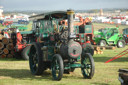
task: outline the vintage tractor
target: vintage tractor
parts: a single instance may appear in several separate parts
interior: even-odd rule
[[[87,39],[85,34],[86,30],[82,31],[79,31],[77,30],[86,29],[84,25],[80,26],[74,26],[74,22],[73,24],[74,18],[74,11],[70,10],[66,10],[68,11],[59,11],[51,12],[33,16],[30,17],[30,20],[33,20],[33,26],[32,30],[34,33],[35,34],[33,38],[35,37],[36,38],[36,42],[33,42],[31,45],[29,53],[29,62],[31,73],[35,75],[41,75],[43,71],[49,68],[51,69],[53,78],[55,80],[61,80],[63,75],[63,73],[69,73],[74,71],[76,67],[77,68],[81,68],[82,73],[84,77],[84,78],[88,78],[90,79],[93,77],[95,69],[93,57],[92,57],[91,53],[86,51],[86,43]],[[65,23],[60,23],[64,20],[66,20],[68,25],[63,24]]]
[[[123,40],[123,36],[119,33],[118,28],[119,27],[115,28],[107,28],[99,29],[99,31],[100,32],[96,33],[95,38],[96,45],[97,44],[101,46],[112,45],[116,46],[116,44],[118,48],[126,47],[125,46],[125,41]]]

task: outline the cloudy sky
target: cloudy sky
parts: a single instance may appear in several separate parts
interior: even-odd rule
[[[4,8],[4,10],[65,10],[71,8],[69,9],[80,10],[86,9],[84,10],[90,9],[94,9],[109,8],[128,8],[128,0],[0,0],[0,6],[3,6]]]

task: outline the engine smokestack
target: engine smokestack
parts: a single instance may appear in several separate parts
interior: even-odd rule
[[[74,11],[72,10],[67,10],[68,18],[68,28],[69,32],[68,30],[69,34],[68,32],[69,38],[69,39],[77,37],[76,36],[74,30],[73,24],[74,20]]]

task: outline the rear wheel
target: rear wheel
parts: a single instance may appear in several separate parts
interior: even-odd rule
[[[62,58],[59,54],[55,54],[53,57],[52,62],[52,73],[53,79],[58,81],[62,79],[63,74],[64,70],[64,67]]]
[[[106,41],[104,40],[100,40],[99,45],[102,46],[106,46]]]
[[[120,48],[126,47],[125,46],[125,41],[123,40],[119,40],[117,43],[117,47]]]
[[[32,74],[37,75],[41,75],[44,70],[45,70],[44,67],[42,56],[43,54],[41,50],[41,47],[39,43],[33,43],[30,48],[29,61],[30,69]]]
[[[81,70],[84,78],[86,78],[91,79],[93,76],[95,71],[95,67],[93,58],[91,54],[89,53],[84,53],[86,54],[82,55],[81,63],[82,65]]]

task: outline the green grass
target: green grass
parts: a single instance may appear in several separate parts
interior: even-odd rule
[[[32,28],[32,22],[30,22],[27,26],[28,29],[25,31],[30,31]]]
[[[30,22],[27,26],[28,29],[25,31],[27,31],[31,30],[32,26],[32,22]],[[6,28],[6,26],[2,26],[0,23],[0,29],[2,29]]]
[[[2,26],[0,23],[0,29],[2,29],[6,28],[6,26]]]
[[[115,60],[109,63],[105,64],[104,62],[111,58],[120,52],[128,48],[128,46],[124,48],[118,48],[114,50],[104,50],[104,54],[97,54],[93,56],[95,61],[95,74],[93,78],[91,79],[84,79],[82,75],[81,76],[81,71],[80,69],[76,69],[74,73],[68,74],[64,74],[62,80],[60,81],[53,81],[52,78],[51,72],[50,70],[46,70],[41,76],[36,76],[32,75],[29,69],[29,63],[28,61],[13,59],[0,59],[0,85],[34,85],[118,85],[121,83],[118,80],[118,69],[121,68],[128,68],[128,57],[125,56]]]
[[[93,23],[94,29],[96,31],[101,28],[106,28],[109,27],[107,28],[112,27],[116,27],[116,25],[114,24],[110,24],[98,23]],[[122,33],[122,29],[127,28],[128,28],[128,25],[118,25],[119,27],[119,32]]]

